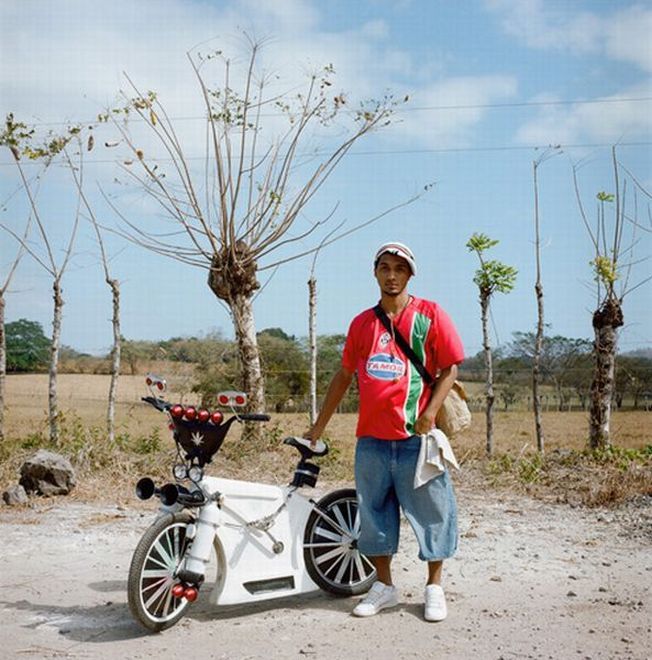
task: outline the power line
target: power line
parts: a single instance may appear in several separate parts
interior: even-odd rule
[[[478,109],[503,109],[533,107],[564,106],[569,105],[585,105],[627,103],[648,102],[652,101],[652,96],[644,97],[612,97],[604,98],[516,102],[467,104],[431,105],[426,106],[402,107],[392,111],[396,114],[407,113],[411,112],[465,110]],[[84,125],[96,123],[96,119],[76,122],[32,122],[29,127],[68,126],[75,123]],[[206,121],[206,115],[189,115],[187,116],[170,116],[170,121]],[[271,117],[286,116],[281,112],[276,113],[261,113],[260,117]],[[130,121],[141,122],[147,121],[134,116]]]
[[[494,145],[483,147],[451,147],[408,149],[383,149],[362,151],[350,150],[346,156],[408,155],[438,153],[481,153],[523,151],[531,151],[550,148],[550,145]],[[559,144],[554,146],[562,150],[579,149],[592,149],[612,147],[614,143],[610,143]],[[616,147],[629,147],[648,146],[652,145],[652,141],[638,141],[636,142],[618,142]],[[85,159],[84,164],[120,164],[118,159]],[[297,157],[312,157],[329,154],[327,151],[317,151],[307,154],[297,154]],[[152,158],[151,162],[159,163],[172,162],[172,158]],[[206,156],[188,156],[183,160],[190,161],[205,160]],[[21,165],[41,165],[38,161],[23,161]],[[12,162],[0,163],[2,167],[15,166]]]

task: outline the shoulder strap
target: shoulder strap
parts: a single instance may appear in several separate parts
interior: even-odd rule
[[[392,334],[397,344],[403,352],[410,360],[427,385],[432,387],[436,381],[433,377],[427,370],[408,342],[394,325],[393,329],[390,320],[379,303],[373,309],[376,315],[388,332]]]

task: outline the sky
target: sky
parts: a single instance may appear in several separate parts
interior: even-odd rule
[[[598,299],[589,263],[595,254],[579,209],[573,175],[590,225],[597,217],[596,193],[615,191],[611,147],[634,178],[626,184],[627,217],[622,245],[634,251],[623,255],[623,273],[625,325],[620,336],[621,351],[652,347],[652,242],[649,202],[652,189],[652,3],[648,1],[518,0],[372,0],[320,2],[316,0],[158,0],[98,2],[30,0],[0,3],[0,110],[34,127],[38,134],[64,129],[70,123],[89,123],[129,89],[127,77],[141,90],[155,90],[173,121],[190,162],[201,164],[204,146],[201,96],[186,53],[221,51],[242,65],[247,34],[264,44],[259,60],[260,72],[271,74],[279,90],[295,94],[309,74],[331,64],[335,71],[333,95],[343,94],[349,106],[390,92],[401,101],[390,123],[357,143],[303,212],[293,234],[293,250],[308,249],[341,222],[343,232],[395,206],[400,207],[373,224],[321,250],[314,264],[318,290],[317,327],[320,334],[345,333],[351,318],[379,299],[371,264],[377,246],[389,240],[406,242],[416,254],[419,274],[409,283],[412,294],[438,301],[454,319],[470,356],[481,350],[480,310],[473,276],[479,262],[464,246],[475,231],[500,241],[487,255],[518,269],[515,290],[492,300],[492,344],[507,345],[515,332],[533,331],[536,326],[533,163],[537,161],[542,271],[548,334],[591,339],[591,318]],[[105,235],[112,276],[121,282],[122,334],[129,339],[161,339],[219,332],[232,337],[231,317],[206,286],[206,271],[150,252],[108,231]],[[91,225],[82,218],[72,258],[62,279],[65,299],[62,342],[80,351],[101,354],[111,346],[111,303]],[[116,136],[99,132],[96,148],[84,156],[84,184],[97,217],[106,228],[124,227],[113,208],[133,223],[162,233],[171,227],[148,195],[127,181],[119,151],[102,146]],[[308,281],[313,260],[307,257],[259,273],[262,289],[255,302],[256,328],[280,327],[298,338],[308,333]],[[49,334],[52,315],[51,277],[35,259],[25,255],[6,291],[6,321],[24,318],[40,322]],[[61,263],[78,201],[66,169],[54,166],[35,184],[38,204],[52,241],[54,258]],[[0,224],[20,235],[30,214],[9,150],[0,150]],[[0,287],[15,257],[18,245],[7,229],[0,229]],[[340,129],[313,133],[304,146],[307,154],[343,134]],[[333,214],[328,222],[308,239],[297,239],[302,229]],[[156,149],[149,136],[135,128],[134,134],[148,154]],[[30,234],[29,246],[38,255],[44,255],[36,233]],[[400,206],[429,184],[435,184],[413,204]],[[266,127],[270,136],[281,126],[273,115]],[[26,162],[26,175],[35,177],[38,168]],[[307,170],[296,168],[298,181]]]

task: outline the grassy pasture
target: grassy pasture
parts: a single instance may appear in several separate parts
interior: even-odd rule
[[[575,484],[587,500],[587,493],[598,502],[621,497],[613,489],[622,490],[631,476],[634,492],[652,493],[652,476],[649,457],[643,461],[642,471],[621,460],[613,474],[598,462],[580,470],[568,456],[569,451],[580,452],[586,448],[588,422],[586,412],[546,412],[543,417],[546,440],[546,457],[560,457],[564,460],[544,464],[537,455],[532,413],[525,411],[495,413],[495,458],[490,462],[484,456],[485,424],[484,413],[474,413],[472,427],[453,440],[458,460],[464,464],[463,479],[489,481],[491,485],[521,488],[538,495],[558,497],[561,479],[564,493]],[[59,376],[59,403],[63,416],[62,452],[68,454],[79,465],[84,476],[78,492],[90,497],[107,480],[130,495],[135,475],[149,473],[166,477],[174,458],[173,445],[164,416],[141,402],[139,398],[147,393],[143,376],[120,376],[116,414],[117,432],[122,439],[117,446],[109,447],[104,434],[109,376],[100,375],[63,374]],[[0,487],[4,489],[15,482],[19,465],[47,436],[47,375],[12,375],[7,378],[6,440],[0,455]],[[245,447],[238,441],[239,429],[235,427],[215,461],[211,471],[233,477],[261,479],[280,483],[286,481],[295,460],[294,451],[280,446],[283,437],[302,433],[309,426],[306,413],[278,413],[266,424],[267,432],[263,447]],[[349,481],[352,477],[356,414],[335,415],[326,432],[333,451],[322,463],[322,478],[328,481]],[[643,449],[652,443],[652,413],[643,411],[615,411],[612,417],[613,443],[626,451]],[[193,404],[196,400],[190,390],[193,377],[187,372],[179,371],[168,376],[170,399]],[[594,492],[596,478],[611,494]]]

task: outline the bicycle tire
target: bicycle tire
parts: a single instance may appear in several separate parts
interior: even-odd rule
[[[376,571],[369,559],[358,550],[357,541],[359,534],[359,519],[357,497],[355,489],[339,489],[328,494],[318,501],[307,522],[304,535],[304,561],[309,575],[320,588],[330,593],[341,596],[356,595],[367,592],[376,578]]]
[[[186,537],[186,528],[193,520],[192,516],[186,512],[165,515],[158,519],[145,531],[134,552],[130,566],[128,580],[128,602],[130,610],[135,619],[146,629],[151,632],[159,632],[175,625],[184,615],[190,602],[183,598],[177,598],[172,595],[171,588],[177,583],[176,572],[189,545],[189,541]]]

